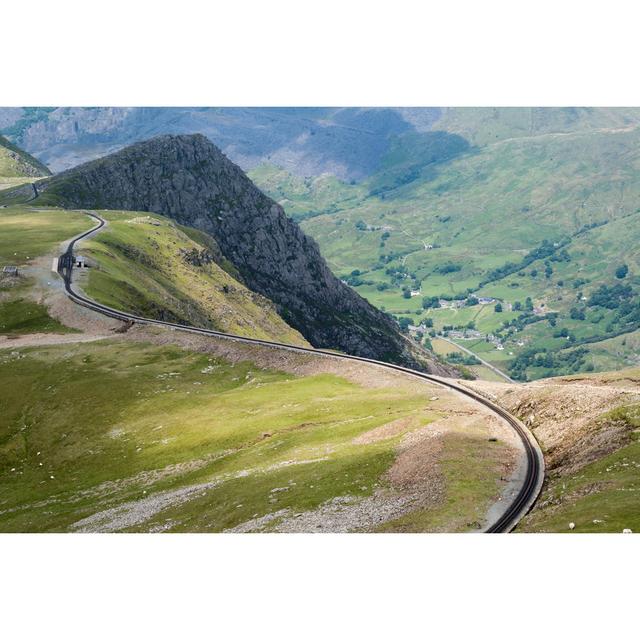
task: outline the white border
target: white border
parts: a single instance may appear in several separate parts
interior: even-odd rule
[[[417,2],[279,0],[225,3],[113,0],[103,3],[74,0],[6,2],[2,7],[0,106],[47,105],[377,105],[429,106],[466,105],[553,105],[632,106],[640,104],[637,76],[637,10],[631,2],[550,0],[519,2],[502,0]],[[638,631],[634,616],[639,564],[638,536],[441,536],[437,535],[373,536],[4,536],[0,536],[2,625],[5,637],[87,638],[208,637],[313,638],[429,636],[435,638],[539,637],[580,638],[630,637]]]
[[[3,53],[0,102],[2,106],[45,105],[101,106],[180,105],[216,106],[307,105],[448,106],[558,105],[633,106],[640,104],[637,76],[637,7],[627,0],[536,0],[359,1],[355,0],[237,0],[233,2],[112,0],[102,3],[79,0],[32,0],[28,3],[5,2],[2,11],[1,49]]]

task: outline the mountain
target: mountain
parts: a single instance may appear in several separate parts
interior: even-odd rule
[[[7,178],[36,177],[40,177],[52,175],[48,168],[35,158],[9,141],[4,137],[0,135],[0,177]]]
[[[300,176],[330,173],[346,180],[361,179],[375,171],[394,136],[426,127],[439,117],[441,109],[312,108],[123,108],[0,108],[0,131],[44,161],[57,172],[89,160],[106,155],[133,143],[163,134],[181,134],[202,133],[222,149],[227,156],[246,170],[265,162],[272,162]]]
[[[63,167],[122,146],[140,137],[166,132],[202,132],[221,148],[316,241],[334,274],[354,287],[369,302],[415,328],[413,333],[446,333],[456,340],[465,333],[465,346],[519,380],[639,365],[637,346],[640,342],[640,320],[636,302],[640,293],[640,181],[640,108],[322,108],[232,109],[0,109],[1,129],[30,151]]]
[[[357,355],[446,371],[400,334],[394,321],[371,305],[333,275],[321,255],[315,242],[304,234],[296,223],[287,218],[282,208],[260,191],[243,172],[202,135],[164,136],[134,145],[112,155],[67,171],[38,183],[39,203],[54,203],[69,208],[97,208],[161,213],[183,224],[209,233],[248,287],[272,300],[287,323],[296,329],[315,346],[338,349]]]
[[[640,123],[640,110],[636,108],[448,108],[424,107],[404,108],[340,107],[236,108],[186,107],[158,108],[133,107],[121,108],[38,107],[0,108],[0,132],[57,171],[106,155],[135,142],[164,134],[203,133],[246,171],[264,163],[270,163],[299,177],[316,176],[329,173],[343,180],[362,180],[376,172],[394,140],[409,134],[443,131],[461,136],[472,146],[480,146],[511,138],[628,127]]]

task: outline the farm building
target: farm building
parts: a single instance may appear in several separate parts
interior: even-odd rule
[[[74,268],[84,268],[88,267],[88,264],[86,258],[82,256],[75,256],[74,258],[74,262],[73,264]]]

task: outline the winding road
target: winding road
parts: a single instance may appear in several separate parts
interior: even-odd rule
[[[487,407],[495,414],[507,422],[516,432],[524,446],[527,468],[522,486],[511,502],[497,519],[483,531],[490,533],[505,533],[511,531],[530,509],[540,493],[544,476],[544,461],[541,449],[530,431],[516,418],[501,407],[479,394],[465,387],[448,380],[400,366],[353,355],[341,354],[325,350],[291,345],[259,339],[250,338],[153,319],[141,317],[103,305],[84,296],[74,290],[72,280],[74,247],[76,243],[97,233],[105,226],[106,221],[94,212],[85,211],[86,215],[92,217],[98,223],[95,227],[69,240],[65,253],[58,260],[58,273],[63,279],[66,293],[73,302],[106,316],[127,322],[160,326],[187,332],[244,343],[257,344],[272,348],[284,349],[296,352],[307,352],[327,357],[360,361],[388,369],[396,370],[408,375],[426,380],[433,384],[451,389],[466,396]]]

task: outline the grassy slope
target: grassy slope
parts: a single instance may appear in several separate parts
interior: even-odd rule
[[[570,532],[569,523],[574,521],[576,533],[597,532],[608,532],[621,533],[626,527],[640,532],[640,513],[638,493],[640,489],[640,438],[636,428],[632,443],[592,464],[588,465],[572,476],[555,479],[549,482],[540,498],[547,506],[527,517],[517,531],[526,532]],[[636,426],[640,427],[640,405],[625,408],[626,418]]]
[[[83,214],[57,211],[36,211],[23,207],[12,207],[0,210],[0,272],[5,265],[19,266],[22,272],[32,259],[54,251],[61,242],[92,226],[91,222]],[[28,295],[34,281],[27,275],[22,275],[19,279],[3,278],[0,274],[0,335],[18,335],[39,332],[62,333],[72,331],[49,316],[45,307],[31,300]]]
[[[8,178],[33,177],[40,177],[50,175],[48,168],[31,155],[15,146],[8,140],[0,135],[0,176]]]
[[[149,512],[145,521],[132,520],[120,527],[130,530],[146,530],[167,525],[173,530],[218,531],[286,507],[296,512],[313,509],[336,495],[367,496],[384,483],[382,476],[394,460],[400,435],[366,445],[352,444],[355,436],[401,417],[412,417],[408,430],[427,424],[439,414],[430,410],[428,398],[403,385],[373,389],[362,387],[330,374],[297,377],[244,362],[234,364],[174,347],[157,347],[136,343],[102,343],[0,352],[0,531],[63,531],[82,518],[122,504],[201,483],[221,482],[193,494],[188,501],[170,500],[159,513]],[[496,493],[496,475],[485,462],[476,469],[483,482],[460,493],[455,518],[438,517],[438,522],[462,527]],[[476,443],[464,438],[460,446],[486,449],[486,438]]]
[[[599,432],[610,434],[612,425],[625,434],[615,451],[599,456],[597,460],[569,473],[559,473],[553,469],[546,482],[537,505],[518,527],[518,531],[529,532],[571,532],[569,522],[576,524],[572,532],[622,532],[626,527],[640,532],[640,501],[637,494],[640,489],[640,406],[637,402],[623,399],[617,401],[618,406],[597,415],[590,416],[589,436],[585,439],[587,445],[597,439]],[[592,379],[595,383],[614,388],[618,387],[637,393],[640,386],[640,369],[626,369],[622,371],[578,377],[578,381],[584,383]],[[570,385],[572,378],[557,381]],[[582,393],[589,393],[586,388]]]
[[[204,234],[181,228],[164,217],[137,213],[108,211],[101,214],[109,221],[109,226],[99,234],[82,244],[78,251],[92,259],[100,267],[91,270],[85,290],[92,297],[108,305],[146,315],[257,338],[262,338],[302,345],[307,344],[300,334],[288,326],[280,317],[271,302],[246,288],[222,267],[233,273],[232,267],[223,259],[217,258],[222,266],[215,262],[199,265],[188,263],[184,252],[216,254],[215,241]]]
[[[314,188],[314,184],[290,197],[288,189],[292,180],[265,166],[251,175],[299,219],[311,210],[315,214],[302,222],[303,228],[317,239],[328,262],[339,276],[345,278],[356,268],[363,273],[357,290],[374,304],[399,316],[410,316],[417,325],[422,319],[420,296],[404,300],[401,287],[420,288],[423,296],[465,294],[468,288],[476,289],[490,270],[521,259],[544,240],[572,239],[567,248],[571,261],[551,263],[554,271],[550,279],[545,277],[543,260],[529,266],[522,277],[508,276],[478,290],[476,294],[497,297],[511,303],[531,297],[535,303],[560,313],[558,328],[566,327],[579,338],[594,334],[606,338],[609,316],[586,324],[568,318],[579,289],[587,295],[599,285],[614,283],[613,272],[622,258],[629,264],[631,276],[638,274],[640,235],[640,151],[640,130],[629,128],[638,123],[638,110],[536,110],[467,110],[450,110],[438,126],[465,135],[478,146],[438,166],[425,167],[419,177],[381,196],[362,195],[368,186],[382,179],[375,175],[369,183],[351,186],[339,183],[332,186],[338,211],[315,216],[331,200],[327,193]],[[495,332],[505,320],[515,319],[518,313],[495,313],[492,306],[461,311],[429,310],[437,330],[446,325],[463,325],[473,320],[483,333]],[[503,369],[526,347],[559,349],[567,344],[552,338],[554,330],[545,323],[533,324],[506,345],[514,357],[505,359],[500,351],[489,355]],[[589,356],[583,364],[624,366],[633,363],[610,351],[603,357]],[[444,275],[435,272],[437,267],[450,262],[461,266],[460,271]],[[394,280],[385,270],[402,269],[414,276]],[[608,224],[579,234],[582,227],[593,222]],[[525,373],[532,378],[550,373],[532,368]],[[588,348],[594,354],[607,348],[601,344]],[[590,281],[576,290],[573,284],[581,279]],[[436,246],[425,251],[424,243]],[[558,367],[552,373],[567,373]],[[360,221],[369,226],[359,230]]]

